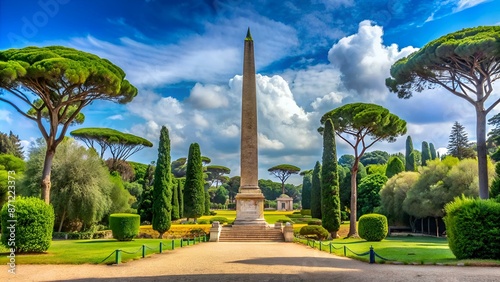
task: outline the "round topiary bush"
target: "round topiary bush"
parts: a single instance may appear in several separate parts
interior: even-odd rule
[[[359,234],[360,237],[368,241],[380,241],[384,239],[387,235],[388,231],[388,225],[386,216],[379,214],[366,214],[361,216],[358,222]]]
[[[319,240],[322,240],[326,238],[330,235],[329,233],[324,227],[316,225],[306,225],[308,226],[303,226],[300,230],[300,235],[306,236],[310,236],[314,237]]]
[[[457,259],[489,259],[500,260],[500,220],[500,204],[494,200],[488,200],[474,199],[462,197],[456,199],[445,206],[446,215],[444,219],[446,226],[449,247]]]
[[[112,232],[114,238],[120,241],[130,241],[139,234],[140,218],[139,214],[116,213],[109,216],[109,225]]]
[[[1,241],[8,249],[15,248],[16,253],[34,253],[44,252],[51,246],[52,234],[54,223],[54,212],[52,207],[39,198],[29,197],[22,197],[18,196],[13,204],[5,203],[1,211],[2,233]],[[15,222],[8,222],[8,220],[18,220]]]
[[[322,220],[318,219],[313,219],[311,220],[310,220],[306,223],[309,225],[322,225]]]

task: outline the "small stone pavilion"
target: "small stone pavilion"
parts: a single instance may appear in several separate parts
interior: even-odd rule
[[[292,211],[293,209],[293,198],[285,194],[282,194],[276,199],[277,203],[277,210],[280,211]]]

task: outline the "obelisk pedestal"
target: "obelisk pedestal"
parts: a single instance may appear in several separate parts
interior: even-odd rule
[[[244,48],[243,76],[242,95],[241,139],[241,158],[240,162],[241,176],[239,192],[236,196],[236,218],[233,225],[242,225],[267,226],[264,217],[264,197],[258,185],[258,146],[257,123],[257,112],[256,89],[254,53],[253,40],[250,33],[250,28],[245,39]]]

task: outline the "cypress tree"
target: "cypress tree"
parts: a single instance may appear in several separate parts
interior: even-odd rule
[[[415,155],[413,154],[414,148],[413,149],[413,144],[411,136],[408,136],[406,140],[406,144],[405,161],[405,170],[408,171],[415,171],[416,166]]]
[[[312,175],[311,173],[307,173],[303,175],[302,195],[302,199],[301,201],[302,209],[311,209],[311,193],[312,179]]]
[[[153,214],[152,225],[153,229],[159,232],[159,238],[162,238],[163,234],[170,229],[171,225],[172,199],[172,185],[170,159],[170,142],[168,130],[165,126],[161,127],[158,155],[154,177],[153,202]]]
[[[404,165],[400,158],[396,157],[398,156],[394,156],[390,158],[388,164],[387,163],[386,174],[387,178],[391,178],[393,176],[398,174],[399,173],[404,171],[405,169]]]
[[[195,222],[198,217],[202,216],[205,210],[205,197],[203,173],[201,154],[199,145],[195,143],[190,144],[189,152],[186,173],[186,180],[184,188],[184,196],[183,200],[184,204],[184,216],[188,218],[195,218]]]
[[[183,194],[184,188],[185,178],[178,178],[177,181],[178,189],[178,193],[179,211],[179,217],[181,218],[185,217],[183,215],[184,208],[183,197],[184,192]]]
[[[171,216],[172,220],[176,220],[180,218],[179,209],[179,196],[178,198],[179,189],[178,191],[179,186],[178,184],[179,180],[174,178],[173,177],[172,194],[172,212]]]
[[[341,222],[340,213],[340,207],[339,186],[335,136],[335,132],[331,119],[327,119],[325,123],[323,138],[323,149],[322,162],[323,164],[321,172],[321,203],[322,225],[324,228],[330,232],[332,239],[337,238],[337,231],[339,230]]]
[[[149,225],[152,221],[153,191],[152,185],[154,178],[154,170],[155,170],[154,166],[150,164],[147,168],[146,172],[143,179],[143,189],[140,201],[138,205],[138,213],[140,216],[141,223],[145,221],[149,222]]]
[[[428,160],[431,160],[431,155],[428,143],[425,141],[422,142],[422,147],[421,158],[422,166],[426,166]]]
[[[429,143],[429,147],[430,151],[431,160],[433,160],[437,158],[437,155],[436,150],[433,144],[434,143]]]
[[[322,218],[321,211],[321,164],[317,161],[313,171],[312,177],[311,196],[311,214],[312,218],[316,218],[320,219]]]
[[[208,190],[205,190],[204,193],[205,200],[204,205],[204,215],[210,215],[210,205],[211,207],[210,196]]]

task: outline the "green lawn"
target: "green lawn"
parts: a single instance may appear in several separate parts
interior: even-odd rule
[[[87,263],[94,264],[105,263],[109,264],[115,262],[115,253],[106,259],[106,258],[117,249],[122,249],[122,262],[126,262],[132,260],[142,258],[142,244],[154,250],[147,249],[146,255],[150,255],[153,253],[159,253],[159,243],[163,241],[163,251],[167,252],[172,249],[171,244],[172,240],[164,239],[136,239],[132,241],[121,242],[111,239],[106,239],[96,240],[60,240],[52,241],[51,246],[45,254],[16,254],[16,264],[83,264]],[[6,264],[8,260],[7,255],[7,249],[2,246],[0,249],[0,264]],[[180,248],[180,239],[175,239],[175,248]],[[186,247],[187,241],[183,241],[183,246]],[[191,241],[189,246],[193,246],[193,241]],[[124,252],[135,253],[133,254],[128,254]]]
[[[500,261],[488,260],[457,260],[451,251],[448,246],[448,242],[446,238],[425,237],[415,236],[407,237],[389,237],[379,242],[368,242],[362,239],[336,239],[332,241],[322,241],[322,251],[330,252],[329,242],[332,242],[332,252],[340,256],[344,256],[344,245],[348,248],[346,253],[348,257],[364,261],[369,261],[369,256],[365,256],[359,257],[352,252],[360,254],[369,251],[371,245],[375,252],[379,255],[391,261],[397,261],[406,264],[436,264],[455,265],[462,262],[466,265],[493,265],[500,266]],[[376,263],[388,263],[379,258],[376,258]],[[319,241],[315,241],[314,247],[319,250]],[[306,244],[306,240],[299,240],[299,242]],[[312,246],[312,241],[309,241],[309,245]]]

